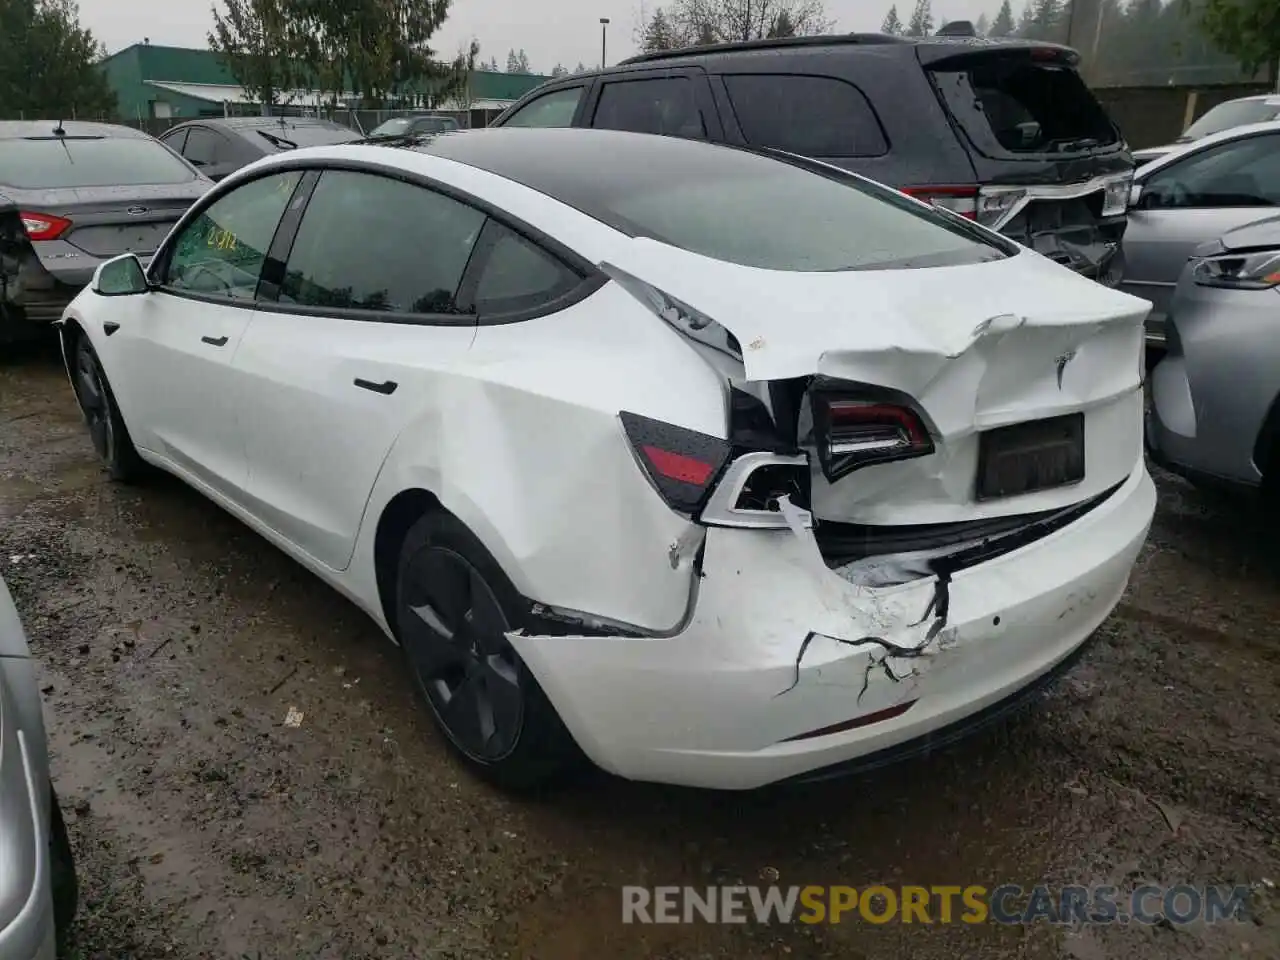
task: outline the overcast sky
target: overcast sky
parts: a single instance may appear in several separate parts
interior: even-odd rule
[[[608,59],[611,63],[634,52],[633,32],[640,15],[639,0],[544,0],[540,3],[515,0],[454,0],[449,20],[435,38],[435,47],[451,56],[473,36],[479,41],[484,61],[494,55],[503,67],[509,48],[524,48],[534,71],[548,73],[558,62],[571,69],[580,61],[591,67],[600,61],[601,16],[612,19],[608,29]],[[149,36],[152,43],[180,46],[205,47],[211,22],[211,0],[80,0],[82,21],[113,53]],[[826,9],[839,31],[878,30],[892,0],[826,0]],[[936,20],[974,18],[986,7],[998,7],[998,0],[932,0]],[[897,5],[903,22],[908,19],[914,0],[904,0]]]

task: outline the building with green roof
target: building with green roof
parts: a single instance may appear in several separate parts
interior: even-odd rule
[[[200,117],[242,114],[258,106],[237,81],[220,55],[208,49],[170,47],[143,42],[135,44],[107,57],[101,66],[118,99],[119,119],[143,125],[150,121],[180,121]],[[499,112],[550,77],[532,74],[513,74],[477,70],[471,74],[468,93],[437,108],[443,111],[467,115],[471,126],[483,126]],[[293,91],[285,97],[290,110],[316,109],[329,99],[313,91]]]

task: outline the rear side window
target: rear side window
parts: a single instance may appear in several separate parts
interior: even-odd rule
[[[659,78],[606,83],[602,88],[592,123],[592,127],[691,138],[705,138],[706,132],[701,112],[697,105],[693,83],[685,77]]]
[[[197,178],[194,171],[158,142],[149,138],[104,138],[50,137],[38,139],[15,139],[0,141],[0,184],[26,189],[44,189],[171,184],[190,182]]]
[[[279,301],[320,308],[418,314],[455,314],[457,288],[486,218],[484,214],[449,197],[407,182],[367,174],[330,170],[322,175],[306,209],[288,259]]]
[[[570,127],[585,88],[579,86],[555,91],[534,99],[514,113],[503,122],[502,126],[549,128]]]
[[[724,75],[722,79],[746,143],[813,157],[868,157],[885,155],[888,145],[872,107],[859,89],[844,81],[826,77],[791,75]]]
[[[204,127],[191,127],[189,131],[187,140],[182,150],[183,155],[196,166],[208,166],[216,164],[226,159],[227,147],[222,137]]]
[[[991,156],[1034,154],[1076,154],[1119,143],[1118,133],[1100,104],[1073,68],[1055,63],[1034,61],[1023,55],[1014,56],[973,55],[949,62],[945,68],[932,70],[935,84],[948,108],[981,153]]]
[[[522,312],[536,310],[571,291],[582,279],[554,257],[515,232],[491,219],[485,229],[485,235],[476,257],[483,258],[475,294],[476,309],[482,320],[486,314]]]

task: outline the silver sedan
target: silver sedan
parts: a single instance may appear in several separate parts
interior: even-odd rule
[[[5,584],[0,579],[0,957],[4,960],[53,960],[76,905],[77,887],[71,848],[50,779],[47,749],[37,682],[23,630]]]
[[[1280,502],[1280,335],[1280,216],[1241,227],[1197,248],[1182,273],[1172,300],[1167,329],[1167,353],[1152,371],[1152,400],[1147,431],[1148,448],[1156,461],[1200,484],[1264,491],[1269,504]]]

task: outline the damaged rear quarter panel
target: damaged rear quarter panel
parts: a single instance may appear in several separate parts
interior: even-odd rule
[[[376,482],[357,547],[371,558],[377,521],[387,503],[404,489],[427,489],[479,537],[523,595],[540,603],[605,617],[654,631],[668,631],[683,620],[690,600],[691,550],[681,551],[686,561],[672,565],[672,549],[701,530],[666,506],[638,467],[617,416],[624,409],[723,438],[727,428],[723,386],[704,361],[616,284],[607,284],[592,296],[560,313],[515,324],[481,327],[468,354],[442,377],[431,404],[399,435]]]

